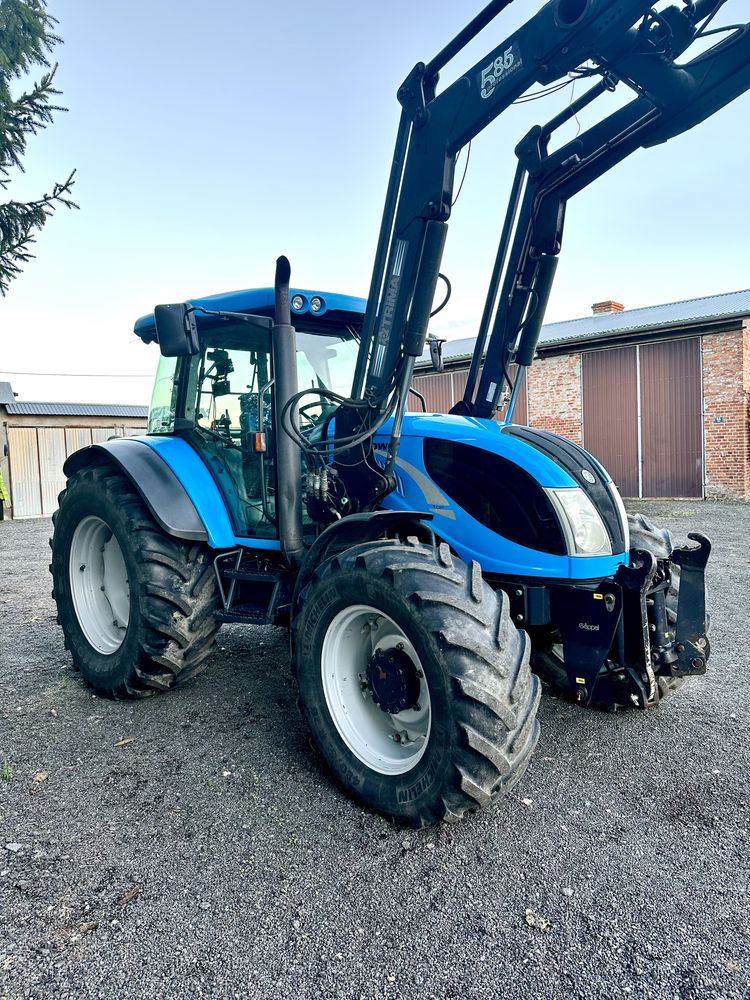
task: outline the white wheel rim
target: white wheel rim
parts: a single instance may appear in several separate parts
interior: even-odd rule
[[[422,666],[412,644],[398,625],[381,611],[367,605],[353,605],[339,612],[329,624],[322,647],[321,668],[323,689],[329,713],[340,736],[350,751],[365,765],[379,774],[394,775],[404,774],[414,768],[426,751],[431,729],[431,707],[429,691]],[[383,711],[375,702],[369,689],[363,690],[369,662],[375,651],[398,648],[408,655],[417,672],[420,687],[417,707],[391,715]]]
[[[69,574],[72,597],[78,622],[87,640],[98,652],[108,655],[114,653],[121,646],[126,634],[130,612],[130,594],[125,561],[118,542],[109,526],[97,516],[87,516],[80,521],[74,532],[70,549]]]

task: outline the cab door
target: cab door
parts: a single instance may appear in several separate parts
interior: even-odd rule
[[[187,418],[192,418],[191,442],[200,453],[221,490],[237,535],[261,538],[278,538],[276,519],[276,476],[272,413],[273,374],[269,331],[244,324],[226,324],[202,333],[203,353],[191,361],[191,388],[185,414]]]

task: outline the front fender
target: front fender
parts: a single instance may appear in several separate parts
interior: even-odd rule
[[[314,574],[315,568],[328,558],[334,551],[338,551],[388,535],[414,535],[424,542],[435,544],[434,532],[425,522],[432,521],[432,512],[422,512],[411,510],[379,510],[370,512],[349,515],[329,525],[318,537],[306,552],[299,568],[291,606],[296,607],[297,598]]]

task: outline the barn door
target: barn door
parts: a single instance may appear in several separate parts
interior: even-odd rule
[[[703,490],[700,339],[696,337],[640,346],[642,438],[642,497],[702,497]]]
[[[635,346],[584,353],[582,359],[584,444],[587,450],[603,464],[624,496],[639,497],[637,391],[637,359]]]
[[[61,427],[49,428],[38,428],[39,465],[41,478],[42,514],[51,515],[57,508],[59,494],[66,486],[66,478],[63,472],[63,466],[66,456],[65,430]]]
[[[601,461],[625,496],[653,498],[666,497],[702,497],[703,491],[700,337],[583,353],[582,362],[584,437],[586,449]]]
[[[437,374],[416,375],[412,383],[415,389],[425,397],[427,412],[448,413],[453,404],[462,399],[468,378],[468,369],[458,369]],[[515,410],[513,423],[518,424],[528,424],[527,391],[525,384],[521,389]],[[412,394],[409,399],[408,409],[413,412],[420,410],[420,404]],[[496,415],[496,419],[503,420],[506,407],[503,406]],[[509,372],[511,379],[515,378],[516,366],[512,364]]]
[[[10,478],[11,500],[14,518],[33,517],[42,515],[42,501],[36,428],[9,427],[7,432],[10,462]]]
[[[448,371],[443,373],[415,377],[412,383],[416,391],[422,394],[425,399],[427,413],[447,413],[454,402],[453,396],[452,377]],[[408,402],[409,410],[418,412],[422,407],[416,396],[410,395]]]

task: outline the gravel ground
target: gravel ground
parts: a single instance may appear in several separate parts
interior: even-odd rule
[[[543,998],[697,1000],[750,997],[750,925],[748,867],[748,611],[750,506],[672,502],[640,506],[679,535],[698,527],[716,542],[710,569],[713,653],[709,671],[653,713],[596,714],[546,696],[541,707],[542,740],[525,779],[506,801],[458,826],[408,832],[360,809],[329,782],[298,718],[288,667],[286,632],[278,629],[225,627],[220,634],[221,651],[204,674],[179,692],[140,703],[114,703],[92,696],[75,675],[54,620],[48,571],[48,521],[0,523],[0,807],[0,998],[343,998]]]

